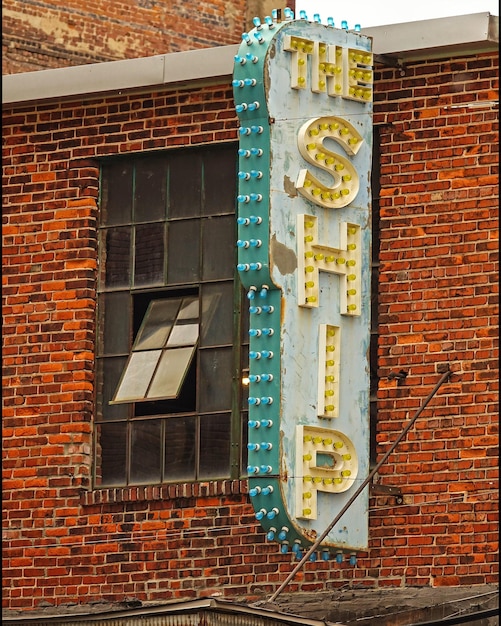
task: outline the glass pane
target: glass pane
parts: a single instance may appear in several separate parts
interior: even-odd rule
[[[162,441],[161,436],[161,420],[152,420],[150,421],[136,421],[131,424],[131,452],[130,475],[130,482],[134,484],[153,484],[161,482],[161,461],[162,457],[161,452]]]
[[[198,320],[199,316],[199,305],[198,298],[185,298],[178,316],[178,320]]]
[[[198,478],[202,479],[217,478],[224,478],[230,475],[231,422],[230,415],[210,415],[210,416],[200,416],[200,445],[199,474]]]
[[[246,469],[248,464],[248,448],[247,448],[249,428],[248,425],[248,412],[241,412],[241,418],[242,422],[241,425],[242,429],[241,440],[240,461],[241,465],[240,470],[241,474],[245,474],[247,473]]]
[[[170,160],[169,179],[169,203],[168,218],[192,217],[196,217],[200,216],[202,195],[201,190],[202,162],[200,154],[194,151],[182,151],[172,156]]]
[[[204,187],[205,187],[203,211],[204,215],[235,212],[236,187],[237,173],[237,148],[233,146],[219,150],[213,150],[210,157],[205,159],[204,166]]]
[[[200,366],[201,364],[199,379],[199,408],[200,412],[222,411],[231,410],[232,384],[233,380],[232,357],[232,348],[224,348],[222,349],[213,349],[200,351]]]
[[[102,293],[98,299],[98,330],[99,334],[98,347],[98,355],[128,354],[130,348],[131,328],[131,320],[130,309],[131,301],[129,292]]]
[[[158,223],[139,225],[135,227],[134,258],[134,286],[147,286],[164,284],[164,266],[165,256],[164,233],[164,224]]]
[[[124,485],[126,482],[126,422],[122,423],[113,423],[101,424],[97,427],[96,440],[96,476],[95,481],[98,486],[107,486]]]
[[[134,343],[134,350],[143,350],[156,348],[160,348],[164,346],[173,323],[175,319],[181,303],[181,299],[166,299],[162,300],[155,300],[150,303],[141,327]]]
[[[130,257],[131,231],[130,227],[108,229],[105,234],[105,257],[104,261],[105,269],[105,288],[129,287],[130,283]]]
[[[169,348],[179,346],[190,346],[197,343],[199,331],[199,324],[185,324],[183,325],[177,324],[172,330],[168,340],[167,345]]]
[[[178,418],[170,418],[165,421],[165,446],[164,479],[167,481],[176,481],[193,480],[195,476],[196,443],[195,416]]]
[[[133,183],[133,166],[131,161],[116,161],[116,162],[104,164],[102,168],[101,197],[101,209],[100,214],[101,220],[101,225],[112,225],[127,224],[131,222],[132,195]]]
[[[202,221],[202,237],[203,241],[202,262],[202,278],[205,280],[224,279],[232,278],[234,274],[234,269],[236,265],[236,222],[234,216],[228,216],[224,217],[206,219]]]
[[[135,177],[134,212],[134,222],[140,222],[152,221],[164,218],[166,213],[166,180],[167,160],[165,156],[141,159],[136,160]]]
[[[233,282],[213,284],[204,285],[202,288],[202,312],[201,335],[201,346],[212,346],[224,344],[231,344],[233,340],[233,317],[234,313],[233,300]]]
[[[123,402],[139,400],[144,398],[149,384],[161,354],[161,350],[153,350],[142,352],[133,352],[125,369],[124,375],[115,396],[114,401],[119,402]]]
[[[169,284],[190,283],[198,281],[199,277],[199,224],[198,220],[190,220],[186,221],[174,222],[169,224],[168,231],[168,262],[167,267]]]
[[[151,399],[156,398],[176,398],[179,394],[181,386],[185,377],[193,355],[195,348],[192,346],[187,348],[180,348],[164,350],[161,359],[150,388],[147,394],[147,398]]]
[[[126,419],[129,415],[130,409],[130,405],[111,405],[110,403],[116,390],[119,381],[128,357],[120,357],[118,358],[111,358],[99,359],[97,363],[97,380],[96,384],[97,404],[97,410],[96,421],[104,421]]]

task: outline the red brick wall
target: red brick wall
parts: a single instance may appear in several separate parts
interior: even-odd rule
[[[4,110],[3,310],[4,380],[4,607],[31,609],[43,601],[59,604],[72,601],[189,598],[219,592],[235,598],[273,592],[291,569],[291,556],[280,554],[275,543],[268,544],[248,502],[245,480],[191,485],[89,491],[91,472],[95,317],[96,225],[99,156],[236,139],[237,121],[229,85],[199,89],[20,107]],[[405,502],[397,507],[394,497],[371,498],[369,553],[360,556],[357,566],[327,562],[308,563],[288,589],[330,589],[345,584],[372,586],[453,585],[497,582],[497,496],[497,220],[497,111],[488,102],[495,98],[498,72],[497,55],[409,64],[403,77],[397,68],[377,71],[375,119],[381,134],[380,370],[378,452],[382,455],[426,397],[449,362],[454,374],[380,473],[380,482],[401,487]],[[403,368],[409,375],[399,387],[387,375]]]
[[[7,74],[160,54],[185,50],[238,43],[245,28],[246,0],[239,0],[228,3],[222,0],[97,0],[91,3],[78,0],[67,0],[62,4],[56,0],[41,3],[34,0],[5,0],[2,4],[2,40],[3,54],[2,73]]]

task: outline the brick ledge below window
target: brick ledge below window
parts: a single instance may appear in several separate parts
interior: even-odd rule
[[[180,498],[191,498],[195,497],[239,495],[248,493],[248,479],[232,479],[203,482],[193,483],[170,484],[155,486],[136,486],[96,489],[81,494],[81,505],[90,505],[129,502],[152,501]]]

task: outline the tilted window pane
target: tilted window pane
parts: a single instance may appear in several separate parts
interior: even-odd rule
[[[169,171],[169,197],[168,218],[199,217],[201,212],[202,190],[201,178],[202,174],[202,160],[199,153],[190,151],[183,153],[179,153],[171,157]]]
[[[164,283],[165,250],[164,229],[164,224],[160,223],[155,223],[151,224],[143,224],[135,227],[134,258],[134,287],[142,287],[160,285]]]
[[[202,286],[202,309],[201,332],[201,346],[213,346],[232,343],[233,339],[233,318],[234,314],[233,295],[233,282],[225,283],[210,283]]]
[[[147,394],[147,399],[170,398],[176,398],[179,394],[180,390],[193,356],[195,349],[195,345],[189,347],[172,349],[163,351],[158,368],[155,374]]]
[[[127,224],[131,222],[132,202],[133,178],[133,166],[132,162],[117,161],[103,165],[102,176],[100,213],[101,225],[114,225]]]
[[[150,350],[152,351],[136,352],[132,353],[127,364],[124,374],[114,399],[115,402],[129,402],[144,398],[149,384],[162,352],[161,350]]]
[[[198,298],[186,298],[184,299],[180,310],[178,316],[178,320],[193,320],[198,319],[199,315],[199,309]]]
[[[165,452],[164,471],[165,479],[169,481],[176,481],[191,480],[195,479],[196,441],[196,423],[194,415],[180,418],[168,418],[165,422]]]
[[[99,468],[99,474],[96,478],[96,484],[109,487],[117,485],[124,485],[126,482],[126,453],[127,447],[126,442],[127,426],[124,421],[123,423],[111,423],[101,424],[97,426],[97,440],[99,443],[96,452],[97,467]]]
[[[134,350],[144,350],[163,347],[166,342],[172,326],[175,321],[182,300],[180,299],[169,299],[155,300],[150,302],[141,327],[134,343]]]
[[[234,216],[225,216],[223,217],[216,217],[202,221],[202,238],[203,242],[202,261],[202,278],[205,280],[228,279],[233,277],[236,264],[236,222]]]
[[[199,325],[198,324],[177,324],[172,330],[167,343],[167,347],[170,348],[181,346],[186,346],[193,345],[198,341]]]
[[[162,445],[161,430],[161,420],[151,420],[149,421],[136,421],[131,424],[131,450],[130,479],[132,483],[139,484],[155,484],[161,481],[161,469],[162,456],[161,449]]]
[[[221,349],[205,349],[200,351],[200,364],[199,387],[198,391],[200,400],[199,405],[200,412],[205,412],[231,410],[231,401],[233,378],[232,348],[223,348]]]
[[[200,449],[199,472],[199,478],[203,479],[216,478],[224,478],[230,476],[230,455],[231,433],[231,414],[223,415],[209,415],[200,417]]]
[[[196,220],[186,220],[188,221],[170,222],[168,228],[168,246],[167,255],[168,259],[167,264],[168,284],[173,284],[192,283],[199,280],[199,266],[200,262],[199,249],[199,222]]]
[[[105,268],[105,288],[122,288],[130,286],[130,261],[131,239],[131,231],[130,227],[109,228],[105,233],[105,255],[103,260]]]
[[[157,157],[150,158],[138,159],[136,163],[135,174],[134,217],[135,223],[140,222],[153,221],[164,218],[166,213],[167,171],[166,161]]]

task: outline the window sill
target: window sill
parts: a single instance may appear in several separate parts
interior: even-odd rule
[[[130,502],[155,501],[182,498],[195,498],[211,496],[224,496],[248,494],[248,483],[247,479],[227,479],[193,483],[169,484],[153,486],[132,486],[97,489],[81,493],[81,505],[90,506],[98,504],[108,504]]]

